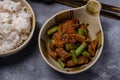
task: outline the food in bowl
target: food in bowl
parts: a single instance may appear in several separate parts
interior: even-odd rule
[[[49,44],[49,53],[52,58],[58,62],[61,66],[61,67],[66,68],[75,67],[83,65],[88,63],[92,60],[90,59],[95,56],[96,51],[100,46],[98,36],[93,40],[90,40],[89,33],[87,26],[89,26],[89,24],[81,23],[76,18],[72,18],[74,19],[67,20],[59,24],[54,26],[47,30],[47,35],[48,35],[50,39]],[[100,32],[97,33],[97,34],[98,35]]]
[[[21,45],[27,40],[31,30],[31,18],[32,14],[28,12],[27,11],[25,6],[23,5],[21,4],[23,3],[16,1],[18,2],[11,0],[3,0],[5,1],[0,1],[0,53],[4,53],[15,49]]]

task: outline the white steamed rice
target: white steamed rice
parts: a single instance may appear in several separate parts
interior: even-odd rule
[[[30,32],[31,26],[31,22],[30,17],[31,19],[31,14],[25,11],[25,7],[19,2],[15,2],[11,0],[3,0],[5,1],[0,1],[0,53],[6,52],[7,51],[12,50],[18,47],[19,46],[27,39]]]

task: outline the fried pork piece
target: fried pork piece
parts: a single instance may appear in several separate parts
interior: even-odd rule
[[[83,36],[79,36],[81,35],[75,33],[71,34],[66,33],[64,34],[59,38],[61,39],[55,39],[55,43],[56,47],[60,48],[64,46],[64,44],[69,43],[73,43],[78,42],[82,43],[80,42],[89,42],[89,38]]]
[[[67,61],[67,59],[68,59],[72,56],[62,48],[56,48],[56,51],[58,55],[63,62]]]
[[[98,41],[97,40],[93,40],[88,47],[88,51],[93,58],[95,55],[95,53],[97,49]]]
[[[72,67],[76,65],[73,61],[74,60],[71,60],[67,61],[68,62],[64,65],[67,67]]]
[[[51,51],[55,51],[56,47],[54,44],[50,44],[49,46]]]
[[[82,64],[87,64],[89,61],[87,57],[84,57],[82,56],[78,58],[78,60],[77,64],[81,65]]]
[[[59,25],[59,30],[57,31],[61,32],[62,36],[64,33],[69,33],[67,34],[73,33],[77,33],[75,29],[79,27],[79,21],[76,19],[71,19],[73,20],[69,20]]]
[[[51,51],[50,54],[51,57],[56,60],[58,57],[57,53],[53,51]]]
[[[55,44],[54,45],[58,48],[63,48],[65,42],[64,41],[56,40],[55,39]]]
[[[72,67],[78,65],[87,64],[89,61],[90,60],[86,57],[81,56],[80,58],[79,56],[77,63],[73,63],[75,62],[72,60],[66,61],[68,62],[64,65],[67,67]]]
[[[72,33],[74,34],[69,34],[69,37],[68,42],[71,43],[75,43],[76,41],[79,42],[88,42],[89,40],[89,39],[83,36],[78,35],[80,34],[76,34]]]

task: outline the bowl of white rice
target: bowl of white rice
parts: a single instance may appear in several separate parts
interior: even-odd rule
[[[0,2],[0,57],[11,55],[16,53],[24,48],[28,43],[32,37],[35,29],[35,18],[34,13],[32,9],[28,3],[27,4],[26,0],[3,0],[1,1]]]

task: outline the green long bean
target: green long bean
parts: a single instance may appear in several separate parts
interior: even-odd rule
[[[58,59],[58,63],[63,69],[65,66],[61,59]]]
[[[84,36],[84,30],[80,28],[79,30],[78,28],[78,33],[79,35]]]
[[[77,45],[75,44],[65,44],[65,46],[66,50],[71,51],[69,50],[73,49],[77,48]]]
[[[83,42],[75,51],[75,52],[77,56],[81,55],[84,50],[87,46],[87,44]]]
[[[58,26],[55,26],[51,28],[47,31],[48,36],[49,35],[50,35],[57,31],[58,30]]]
[[[72,56],[72,59],[74,63],[77,63],[77,57],[74,50],[71,50],[70,52]]]
[[[54,38],[53,40],[52,38],[50,41],[51,44],[54,44],[55,42]]]
[[[82,55],[85,57],[90,57],[89,51],[88,53],[85,49],[85,51],[83,51]]]

